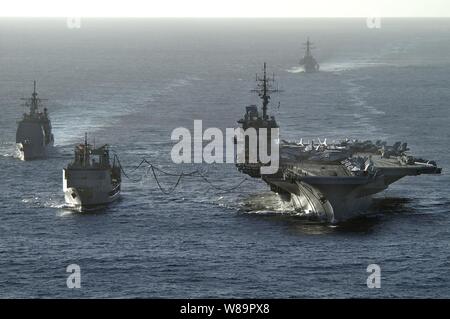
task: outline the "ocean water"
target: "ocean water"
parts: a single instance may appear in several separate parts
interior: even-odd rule
[[[68,29],[64,19],[0,19],[0,297],[56,297],[120,298],[177,297],[253,297],[260,298],[450,297],[450,218],[449,179],[450,19],[383,19],[381,29],[368,29],[364,19],[177,19],[82,19],[80,29]],[[376,196],[368,216],[336,225],[305,219],[257,179],[248,181],[234,191],[220,192],[198,179],[185,179],[173,194],[163,195],[150,175],[137,182],[124,178],[122,200],[91,214],[80,214],[65,208],[62,190],[62,168],[71,160],[74,145],[82,141],[85,132],[98,143],[109,143],[118,154],[126,170],[131,171],[143,157],[162,168],[176,172],[193,169],[172,164],[170,157],[172,130],[177,127],[193,128],[193,119],[202,119],[204,127],[235,127],[247,104],[258,103],[257,97],[248,91],[254,87],[254,73],[260,72],[263,62],[267,62],[284,92],[273,97],[272,111],[280,125],[283,139],[341,138],[406,140],[416,156],[436,160],[443,169],[443,175],[404,178]],[[55,153],[47,160],[21,162],[13,157],[16,123],[23,112],[20,98],[29,96],[35,78],[41,98],[46,98],[55,134]],[[231,164],[199,165],[216,187],[230,188],[244,178]],[[306,75],[297,67],[303,52],[302,44],[308,35],[315,44],[314,54],[321,65],[321,73]],[[74,263],[81,267],[81,289],[68,289],[66,267]],[[381,289],[368,289],[366,267],[374,263],[381,267]],[[175,177],[165,177],[161,182],[168,188],[176,182]],[[143,168],[130,173],[136,180],[146,172]]]

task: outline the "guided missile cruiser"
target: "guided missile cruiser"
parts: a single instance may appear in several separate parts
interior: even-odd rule
[[[434,161],[416,157],[410,153],[407,143],[396,142],[392,146],[380,140],[373,142],[369,140],[363,141],[351,139],[328,143],[326,139],[304,143],[302,139],[296,142],[283,140],[279,141],[279,160],[278,171],[273,174],[262,174],[260,169],[264,164],[258,160],[255,164],[247,161],[249,149],[248,145],[244,145],[245,162],[236,164],[239,171],[256,178],[260,178],[269,185],[271,190],[279,194],[282,200],[291,202],[294,207],[306,215],[310,215],[333,223],[346,220],[366,213],[370,205],[371,196],[387,189],[389,185],[406,176],[415,176],[425,174],[441,174],[441,170]],[[262,115],[256,106],[249,106],[243,119],[237,121],[244,129],[252,127],[256,129],[278,127],[273,116],[269,117],[267,113],[269,94],[276,91],[271,89],[271,84],[266,75],[266,68],[264,64],[263,77],[257,78],[259,82],[257,91],[262,100]],[[270,145],[269,137],[267,143]]]
[[[80,211],[85,211],[97,208],[100,206],[104,206],[116,200],[120,197],[121,187],[121,171],[119,163],[116,163],[115,156],[111,165],[109,147],[107,144],[97,148],[88,143],[86,134],[84,144],[80,144],[75,147],[75,156],[73,162],[69,163],[63,170],[63,190],[66,204]]]
[[[300,60],[300,64],[304,69],[305,73],[313,73],[319,71],[319,65],[311,53],[312,45],[312,41],[311,43],[308,36],[306,43],[304,43],[305,47],[306,48],[304,57]]]
[[[42,105],[42,99],[38,98],[38,94],[36,91],[36,81],[34,81],[34,89],[31,98],[21,99],[25,101],[25,106],[29,108],[29,113],[24,113],[22,118],[18,123],[16,135],[16,149],[17,157],[23,160],[29,160],[48,157],[47,156],[54,143],[54,137],[52,133],[52,127],[47,108],[44,108],[42,113],[39,109]]]

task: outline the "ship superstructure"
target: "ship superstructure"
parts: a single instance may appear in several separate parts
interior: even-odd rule
[[[304,213],[324,218],[331,222],[346,220],[366,212],[371,202],[371,196],[388,188],[389,185],[406,176],[414,176],[424,174],[440,174],[441,170],[434,161],[430,161],[415,157],[410,152],[406,143],[397,142],[391,146],[379,140],[374,142],[370,141],[347,140],[329,143],[326,139],[304,143],[303,140],[292,142],[281,140],[279,152],[280,156],[278,173],[266,175],[260,173],[261,163],[249,163],[237,164],[238,170],[253,177],[260,178],[270,186],[271,190],[279,194],[282,199],[291,202],[296,208]],[[260,123],[265,123],[258,115],[257,107],[253,106],[239,122],[243,128],[254,127],[260,127]],[[269,101],[267,96],[263,99],[264,113],[267,119],[267,105],[264,101]],[[276,123],[275,118],[271,117],[272,123]]]
[[[307,73],[311,73],[318,72],[320,66],[312,55],[311,50],[313,49],[312,44],[314,43],[310,42],[309,38],[308,36],[306,43],[304,43],[305,47],[305,53],[304,57],[299,61],[300,65],[305,69],[303,70]]]
[[[100,205],[104,205],[112,202],[120,197],[121,185],[121,170],[119,164],[114,157],[112,165],[111,163],[109,145],[104,145],[97,148],[88,143],[86,135],[84,144],[80,144],[75,147],[75,155],[74,160],[63,169],[63,188],[66,203],[72,207],[78,208],[82,210],[93,208]]]
[[[30,98],[25,99],[25,106],[29,108],[29,113],[24,113],[22,118],[18,123],[16,135],[16,149],[17,157],[23,160],[29,160],[41,158],[45,158],[48,154],[54,143],[54,137],[52,133],[52,127],[47,108],[43,108],[43,112],[39,111],[42,106],[42,99],[38,98],[38,94],[36,91],[36,81],[34,81],[34,87],[33,92]]]
[[[250,91],[257,93],[262,101],[261,113],[256,105],[251,105],[246,107],[246,113],[243,118],[238,121],[244,130],[250,128],[255,128],[258,137],[260,133],[259,129],[267,129],[267,138],[266,142],[267,148],[267,152],[270,153],[271,141],[272,138],[271,133],[271,128],[279,128],[274,116],[268,116],[268,107],[271,98],[270,94],[281,91],[275,86],[274,74],[271,78],[267,73],[267,66],[264,62],[262,75],[256,75],[256,81],[257,83],[256,88]],[[249,150],[248,145],[246,142],[245,154],[245,159],[247,163],[249,159]],[[259,148],[260,144],[258,142],[256,152],[257,156],[257,160],[259,163]],[[252,164],[248,162],[247,168],[250,175],[250,172]],[[254,163],[255,168],[259,173],[259,164]]]

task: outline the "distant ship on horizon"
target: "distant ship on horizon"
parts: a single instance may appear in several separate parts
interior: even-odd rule
[[[309,38],[308,36],[306,44],[305,42],[304,44],[306,48],[306,49],[304,57],[300,60],[300,64],[304,69],[305,73],[313,73],[318,72],[320,67],[318,63],[312,55],[311,53],[311,49],[313,49],[312,44],[314,43],[310,42]]]
[[[42,104],[42,99],[38,98],[38,94],[36,91],[36,81],[34,81],[34,88],[31,98],[24,98],[25,102],[25,106],[29,107],[29,113],[24,113],[22,118],[18,123],[16,134],[16,149],[17,157],[23,161],[47,157],[49,150],[54,146],[54,137],[52,133],[52,127],[47,108],[44,108],[42,113],[39,108]]]

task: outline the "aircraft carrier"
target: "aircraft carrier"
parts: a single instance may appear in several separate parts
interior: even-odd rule
[[[415,176],[423,174],[440,174],[441,170],[435,162],[416,157],[411,154],[406,143],[397,142],[390,146],[385,142],[379,140],[374,142],[370,141],[347,140],[330,143],[326,140],[316,142],[312,141],[305,143],[301,140],[297,142],[279,141],[279,170],[274,174],[267,175],[261,174],[260,169],[263,164],[258,159],[256,163],[245,162],[236,164],[238,170],[255,178],[260,178],[270,186],[271,190],[279,194],[282,199],[291,202],[295,208],[307,215],[315,216],[333,223],[349,219],[365,213],[371,204],[371,196],[387,189],[389,185],[406,176]],[[262,100],[262,114],[255,105],[248,106],[246,114],[238,123],[245,129],[252,127],[257,131],[261,128],[274,128],[278,127],[274,116],[268,117],[267,110],[271,93],[278,91],[273,85],[274,79],[267,78],[266,71],[266,64],[264,64],[263,77],[257,77],[258,85],[256,90]],[[248,159],[249,145],[245,145],[245,158]],[[271,144],[268,136],[267,145]]]
[[[24,113],[22,118],[18,123],[16,134],[16,156],[22,160],[29,160],[41,158],[45,158],[48,154],[49,150],[53,147],[54,141],[54,137],[52,133],[52,127],[47,108],[44,108],[42,113],[39,109],[43,100],[38,98],[38,94],[36,91],[36,81],[34,81],[34,89],[31,98],[23,99],[26,107],[29,107],[29,113]]]

